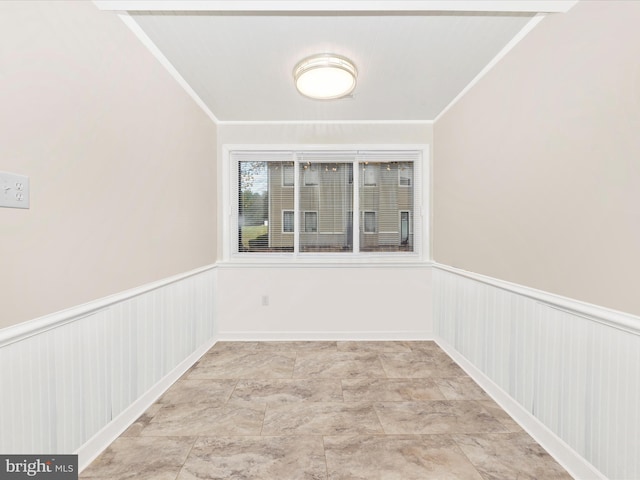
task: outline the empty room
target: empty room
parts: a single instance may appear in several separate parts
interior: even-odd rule
[[[316,480],[519,479],[640,480],[640,2],[612,0],[393,0],[156,0],[6,1],[0,8],[0,478]]]

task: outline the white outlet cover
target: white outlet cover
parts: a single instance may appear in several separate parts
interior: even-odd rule
[[[21,208],[26,209],[30,208],[30,200],[29,177],[23,175],[5,172],[0,171],[0,207],[17,208]]]

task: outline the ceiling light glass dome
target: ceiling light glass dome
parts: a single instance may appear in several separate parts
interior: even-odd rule
[[[301,94],[310,98],[324,100],[341,98],[350,94],[356,87],[357,71],[353,63],[345,57],[333,54],[321,54],[306,58],[297,64],[293,72],[294,79],[296,87]]]

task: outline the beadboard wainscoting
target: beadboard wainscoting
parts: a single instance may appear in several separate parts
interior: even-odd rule
[[[432,339],[431,263],[298,263],[247,263],[220,263],[218,267],[217,337],[222,340],[345,340]]]
[[[462,366],[475,371],[478,382],[497,397],[503,396],[501,404],[578,479],[607,478],[614,480],[640,479],[640,409],[637,402],[640,397],[640,318],[441,265],[436,265],[433,270],[434,328],[444,347]]]
[[[209,266],[51,315],[0,330],[0,383],[3,393],[0,397],[0,451],[6,454],[47,454],[78,453],[80,470],[112,441],[213,344],[214,331],[216,270]]]

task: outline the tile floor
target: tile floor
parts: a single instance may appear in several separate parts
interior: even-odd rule
[[[322,480],[364,479],[368,480],[461,479],[495,480],[572,479],[568,474],[457,366],[434,342],[219,342],[79,476],[83,479],[193,480],[197,479]]]

